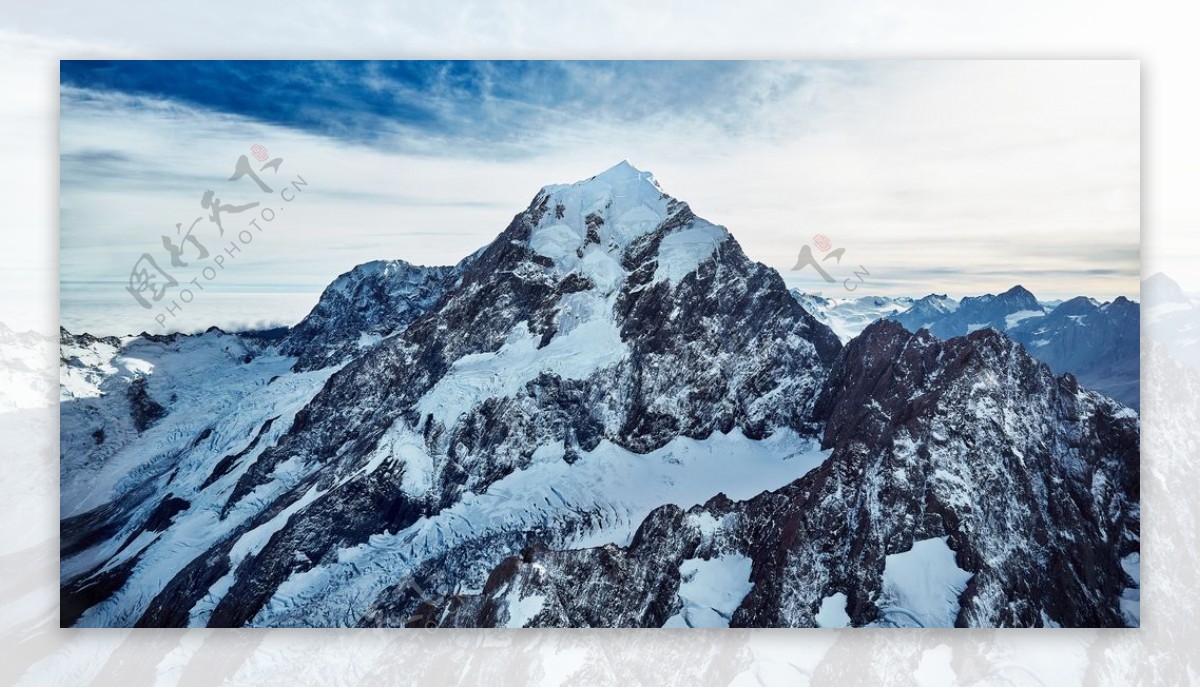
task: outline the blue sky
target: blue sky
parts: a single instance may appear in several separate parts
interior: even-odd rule
[[[787,103],[796,90],[816,79],[807,73],[821,68],[849,80],[866,65],[806,63],[774,71],[766,83],[762,63],[722,61],[547,61],[80,61],[62,61],[59,76],[63,86],[163,99],[346,141],[398,151],[433,153],[429,145],[435,141],[441,152],[479,156],[527,156],[537,152],[531,147],[547,128],[592,119],[635,125],[649,120],[694,114],[735,137],[762,125],[746,115]],[[750,100],[756,110],[737,107]]]
[[[1020,282],[1044,298],[1137,296],[1139,261],[1139,69],[1134,62],[354,62],[62,61],[61,70],[60,176],[62,321],[70,329],[121,333],[164,329],[123,290],[132,265],[145,252],[165,260],[160,237],[201,214],[201,194],[210,189],[225,203],[253,201],[256,188],[228,181],[236,160],[258,143],[283,161],[274,180],[308,179],[300,202],[279,205],[280,218],[165,326],[169,330],[295,323],[336,275],[368,259],[399,258],[426,264],[450,264],[491,240],[543,185],[584,179],[623,159],[654,173],[664,188],[713,222],[725,224],[752,257],[778,269],[792,286],[839,296],[811,274],[790,272],[800,248],[820,232],[847,249],[846,260],[871,274],[857,294],[996,293]]]
[[[332,137],[402,149],[409,140],[391,135],[397,131],[418,130],[461,149],[482,143],[505,145],[524,141],[544,122],[583,118],[602,112],[613,120],[636,121],[683,109],[702,110],[732,129],[742,123],[735,111],[721,119],[721,105],[737,99],[757,67],[752,62],[534,61],[146,61],[80,60],[60,62],[61,84],[82,88],[156,97]],[[784,96],[803,75],[796,72],[776,86],[775,96]],[[512,146],[510,154],[528,151]],[[756,97],[772,98],[770,91]]]

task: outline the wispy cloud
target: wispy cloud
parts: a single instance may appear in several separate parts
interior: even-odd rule
[[[813,111],[822,105],[816,94],[832,82],[852,80],[867,67],[851,63],[643,62],[520,62],[422,61],[391,62],[155,61],[64,61],[60,77],[63,87],[78,89],[73,97],[84,102],[90,93],[120,93],[147,97],[150,109],[169,110],[171,102],[400,152],[482,156],[535,156],[546,137],[596,126],[643,126],[656,121],[661,129],[684,122],[721,132],[726,136],[758,138],[778,134],[780,126],[803,127],[793,112],[781,119],[777,110],[802,105]],[[136,107],[136,101],[124,100],[125,107]]]
[[[236,158],[258,142],[285,158],[284,169],[313,181],[304,202],[243,266],[236,280],[253,285],[297,284],[314,298],[331,278],[360,262],[393,256],[428,264],[450,264],[492,239],[544,184],[582,179],[624,158],[655,173],[666,189],[708,219],[728,226],[750,255],[780,270],[795,287],[821,289],[807,274],[789,272],[800,246],[820,231],[847,249],[847,263],[871,270],[870,292],[918,295],[939,290],[959,295],[1006,289],[1019,281],[1043,297],[1136,295],[1138,284],[1138,73],[1136,63],[1062,62],[726,63],[722,62],[444,63],[136,63],[64,66],[62,93],[62,275],[65,294],[77,280],[107,281],[113,303],[131,301],[120,285],[135,257],[158,246],[160,234],[198,214],[201,193],[224,185]],[[103,324],[64,306],[63,316],[89,328]],[[270,319],[271,298],[262,298],[263,317]]]

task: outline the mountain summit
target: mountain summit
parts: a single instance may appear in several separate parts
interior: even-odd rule
[[[964,297],[960,302],[943,295],[930,295],[919,300],[907,311],[890,317],[912,331],[926,329],[943,339],[967,334],[987,326],[1002,332],[1024,319],[1044,315],[1044,310],[1032,293],[1022,286],[1018,285],[998,295],[990,294],[974,297]]]
[[[507,477],[552,461],[567,467],[612,450],[645,454],[682,441],[735,435],[749,441],[791,437],[797,452],[820,433],[811,411],[841,343],[794,300],[778,273],[747,258],[731,235],[662,191],[649,174],[624,163],[579,183],[545,186],[491,243],[452,269],[420,269],[401,263],[367,264],[337,279],[310,315],[286,339],[282,352],[302,357],[293,375],[270,379],[267,388],[303,383],[293,394],[239,403],[189,419],[161,398],[167,416],[120,449],[131,463],[160,460],[139,454],[160,433],[192,437],[182,449],[190,470],[151,471],[143,490],[172,497],[163,503],[131,502],[66,521],[71,541],[102,546],[105,532],[141,533],[161,507],[181,532],[218,513],[212,538],[177,542],[170,526],[158,545],[130,556],[130,567],[96,571],[83,565],[65,587],[64,622],[88,625],[147,625],[281,623],[331,625],[345,612],[337,585],[311,591],[332,598],[293,609],[278,595],[283,583],[336,566],[343,552],[383,533],[411,532],[451,508],[468,503]],[[561,498],[576,492],[562,483],[556,503],[509,520],[471,524],[475,549],[503,554],[530,538],[560,546],[575,531],[636,526],[638,517],[614,494],[589,507]],[[425,550],[405,548],[411,565],[449,553],[442,530]],[[246,543],[270,523],[272,535],[248,550]],[[401,293],[405,311],[377,309]],[[113,594],[96,603],[96,575]],[[84,436],[67,454],[92,452]],[[251,405],[260,420],[244,428]]]
[[[62,403],[62,623],[83,626],[571,625],[576,626],[814,625],[845,617],[857,625],[890,625],[903,616],[924,625],[1114,625],[1129,621],[1118,598],[1137,587],[1124,568],[1136,549],[1137,415],[1030,360],[1012,340],[989,330],[943,343],[879,322],[846,344],[801,306],[775,271],[748,258],[728,230],[698,217],[645,173],[624,162],[586,181],[543,187],[490,243],[451,268],[424,268],[397,261],[370,262],[338,277],[306,318],[279,343],[224,333],[105,341],[63,334],[64,363],[87,383]],[[921,591],[895,572],[926,565],[936,557],[938,590],[955,590],[955,599],[912,600]],[[1046,591],[1023,587],[1025,581],[1047,581]],[[1060,568],[1078,576],[1055,582]]]

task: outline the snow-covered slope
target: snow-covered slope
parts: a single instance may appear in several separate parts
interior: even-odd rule
[[[1186,295],[1177,283],[1161,272],[1143,281],[1142,293],[1146,310],[1145,316],[1147,328],[1158,340],[1169,343],[1171,354],[1182,362],[1200,368],[1200,302]]]
[[[897,315],[911,309],[915,304],[914,298],[906,297],[868,296],[853,298],[828,297],[817,294],[806,293],[793,289],[792,294],[814,317],[831,328],[844,344],[862,332],[868,325],[880,319]]]
[[[959,309],[959,301],[944,294],[930,294],[915,301],[909,309],[892,318],[914,332],[920,329],[931,329],[944,318],[952,317]],[[958,334],[965,334],[965,332],[951,332],[951,336]]]
[[[54,340],[33,331],[15,332],[0,321],[0,390],[0,413],[51,406],[54,402],[54,379],[44,373],[44,361],[53,356]]]
[[[990,332],[944,343],[876,323],[847,346],[795,299],[777,273],[747,258],[728,230],[697,217],[645,173],[624,163],[582,182],[544,187],[492,242],[453,268],[418,268],[398,261],[361,265],[331,284],[310,316],[279,341],[212,330],[201,335],[102,340],[62,333],[62,622],[82,626],[592,625],[807,625],[841,593],[853,624],[901,623],[878,604],[889,557],[916,548],[920,562],[939,561],[923,542],[942,537],[969,578],[960,613],[907,610],[929,622],[1037,624],[1048,618],[1063,625],[1120,624],[1120,593],[1108,595],[1122,557],[1137,550],[1112,523],[1136,530],[1136,496],[1124,471],[1136,463],[1136,419],[1031,362],[1013,342]],[[1015,572],[1037,579],[1082,551],[1105,578],[1099,587],[1049,582],[1049,594],[1020,588]],[[1043,505],[1082,502],[1077,483],[1088,479],[1096,508],[1067,518]],[[889,578],[895,599],[911,599],[903,556]],[[1021,519],[1029,538],[993,538],[999,524]],[[903,303],[845,303],[862,315]],[[994,477],[997,460],[1011,470]]]

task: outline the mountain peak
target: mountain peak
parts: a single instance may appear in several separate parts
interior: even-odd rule
[[[962,305],[974,305],[1002,303],[1009,307],[1021,310],[1039,310],[1040,306],[1034,294],[1021,285],[1017,285],[999,294],[986,294],[981,296],[963,297]]]
[[[1090,313],[1098,310],[1099,304],[1095,299],[1085,296],[1077,296],[1065,301],[1052,312],[1058,315],[1073,315]]]
[[[356,266],[338,277],[325,289],[316,305],[302,321],[290,329],[280,349],[287,355],[297,357],[296,370],[313,370],[342,362],[373,346],[383,338],[400,330],[431,307],[461,276],[461,266],[433,267],[419,266],[400,259],[370,261]]]
[[[1191,301],[1183,291],[1179,284],[1160,271],[1143,281],[1141,288],[1143,302],[1153,305],[1161,303],[1190,303]]]
[[[560,194],[567,190],[585,191],[590,190],[600,193],[610,190],[623,195],[630,194],[637,190],[653,195],[664,195],[660,186],[652,173],[635,167],[625,159],[611,167],[586,179],[570,184],[557,184],[544,187],[543,191],[548,194]]]
[[[655,280],[676,283],[717,252],[730,237],[726,229],[695,216],[686,204],[666,194],[650,174],[623,161],[604,172],[579,182],[546,186],[534,199],[528,212],[528,233],[522,237],[535,255],[535,262],[559,276],[578,274],[605,293],[612,293],[626,277],[627,252],[655,237],[652,248],[657,266]]]
[[[640,170],[634,166],[626,159],[619,162],[592,178],[606,178],[610,179],[619,178],[653,178],[650,172]]]
[[[1034,294],[1022,285],[1017,284],[1002,294],[1001,296],[1011,297],[1031,300],[1036,302],[1036,298]]]

